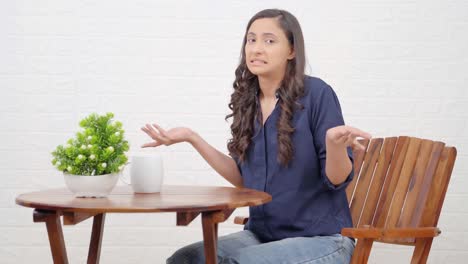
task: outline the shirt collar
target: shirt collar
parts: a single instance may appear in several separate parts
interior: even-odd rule
[[[279,94],[278,90],[280,89],[277,89],[275,93],[276,100],[277,99],[279,99]],[[256,90],[256,94],[257,98],[258,98],[260,90],[261,89],[257,87]]]

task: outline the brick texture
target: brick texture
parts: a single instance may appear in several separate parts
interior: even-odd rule
[[[468,217],[468,92],[466,88],[468,61],[468,3],[462,0],[300,1],[155,1],[149,0],[127,1],[42,1],[0,1],[0,166],[2,182],[0,186],[0,263],[52,263],[44,224],[32,223],[32,210],[14,205],[14,199],[19,193],[64,185],[61,174],[50,165],[51,151],[75,133],[80,119],[91,112],[112,112],[123,122],[132,152],[158,151],[163,154],[165,165],[165,184],[229,185],[226,181],[216,174],[187,143],[143,151],[138,147],[149,139],[138,128],[148,122],[158,122],[166,127],[188,126],[197,131],[216,148],[226,152],[226,142],[229,136],[229,123],[224,121],[243,35],[247,21],[256,12],[265,8],[275,7],[287,9],[297,16],[302,25],[306,43],[308,73],[322,78],[334,88],[340,99],[346,122],[380,137],[398,135],[409,135],[441,140],[458,147],[458,158],[439,224],[444,233],[434,242],[428,263],[465,263],[468,256],[468,230],[465,223]],[[101,263],[161,263],[180,246],[202,239],[199,219],[187,227],[175,227],[175,215],[167,214],[148,215],[108,215],[104,237]],[[85,263],[91,224],[87,221],[77,226],[64,228],[70,263]],[[411,250],[399,246],[376,244],[369,263],[408,263]],[[229,221],[220,226],[220,234],[228,234],[242,229]],[[246,215],[248,211],[244,208],[234,213]]]

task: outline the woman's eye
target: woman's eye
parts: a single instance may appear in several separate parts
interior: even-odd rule
[[[274,40],[270,39],[267,39],[265,42],[269,44],[275,43],[274,42]]]
[[[249,43],[251,43],[255,42],[255,39],[247,39],[248,44]]]

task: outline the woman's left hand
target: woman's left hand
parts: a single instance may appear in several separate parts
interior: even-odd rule
[[[354,150],[365,150],[364,146],[358,142],[357,137],[361,137],[365,139],[370,139],[371,135],[368,133],[361,130],[360,129],[345,125],[329,128],[326,134],[326,143],[328,147],[332,146],[337,147],[343,147],[345,148],[349,146]]]

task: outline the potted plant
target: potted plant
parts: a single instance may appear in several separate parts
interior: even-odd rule
[[[59,145],[52,153],[53,157],[52,164],[59,170],[63,172],[66,185],[70,191],[74,193],[76,197],[105,197],[113,190],[128,159],[125,152],[129,150],[129,144],[124,138],[124,132],[121,122],[113,121],[114,113],[109,113],[102,115],[93,113],[79,122],[82,131],[76,132],[76,137],[69,139],[65,145]]]

